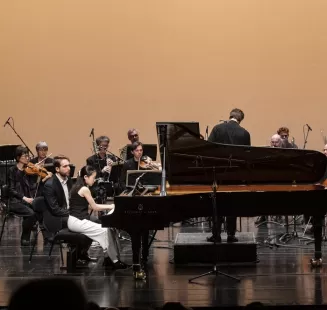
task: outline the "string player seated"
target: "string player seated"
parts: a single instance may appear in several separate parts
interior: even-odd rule
[[[51,170],[54,170],[53,165],[53,158],[49,157],[48,156],[48,145],[45,141],[41,141],[36,144],[35,150],[36,149],[37,156],[31,159],[30,162],[42,168],[46,168],[48,176],[48,177],[41,180],[41,178],[37,176],[35,176],[35,183],[37,183],[37,189],[38,193],[43,193],[43,188],[44,182],[48,179],[53,175]]]
[[[13,166],[9,169],[8,176],[10,201],[9,206],[11,212],[18,216],[23,218],[22,224],[21,245],[26,246],[30,245],[30,237],[33,227],[37,221],[41,224],[42,222],[42,213],[46,207],[43,198],[37,190],[37,185],[35,181],[34,175],[27,174],[25,170],[30,160],[28,148],[22,146],[18,146],[15,151],[15,157],[17,164]],[[42,231],[45,240],[47,237],[46,232]],[[51,176],[47,175],[42,181],[45,181]]]

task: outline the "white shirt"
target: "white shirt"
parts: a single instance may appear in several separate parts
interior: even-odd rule
[[[68,180],[68,178],[64,179],[59,175],[61,174],[56,173],[56,175],[60,182],[63,188],[65,195],[67,205],[67,209],[69,209],[69,192],[67,184]]]

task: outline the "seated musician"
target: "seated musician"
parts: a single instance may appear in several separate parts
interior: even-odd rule
[[[283,148],[284,146],[284,142],[280,135],[278,134],[274,134],[271,138],[270,142],[270,146],[276,148]],[[267,217],[265,216],[260,216],[255,222],[255,224],[259,224],[263,223],[267,221]]]
[[[139,142],[139,132],[134,128],[130,129],[129,129],[127,133],[128,138],[131,144],[133,144],[135,142]]]
[[[133,260],[133,267],[134,275],[141,270],[141,264],[144,265],[147,263],[149,251],[148,246],[149,232],[148,230],[138,231],[130,230],[132,231],[126,231],[130,234],[132,242]],[[145,170],[142,168],[140,168],[140,161],[143,155],[143,146],[141,142],[137,141],[132,144],[132,151],[133,157],[126,161],[124,164],[121,177],[122,188],[126,190],[126,179],[128,170]],[[142,245],[142,256],[140,260],[140,251]]]
[[[53,232],[54,228],[61,226],[61,229],[67,228],[67,223],[69,215],[69,192],[72,186],[72,181],[70,177],[70,162],[68,157],[62,155],[60,156],[55,156],[53,160],[54,167],[56,172],[52,177],[45,182],[43,192],[47,207],[47,211],[51,214],[48,215],[53,218],[51,221],[54,225],[54,227],[49,227],[49,230]],[[87,252],[92,242],[90,239],[88,242],[82,245],[79,249],[79,253],[77,253],[79,263],[83,264],[84,262],[93,261],[95,259],[90,258]]]
[[[86,163],[89,166],[91,166],[96,170],[97,174],[96,178],[109,178],[110,173],[112,169],[112,165],[115,160],[115,158],[107,153],[109,146],[110,141],[109,137],[105,136],[101,136],[96,139],[97,153],[87,158]]]
[[[286,127],[282,127],[277,130],[277,134],[280,136],[283,141],[283,147],[286,148],[298,148],[298,146],[294,142],[289,142],[289,129]]]
[[[139,141],[139,135],[138,131],[134,128],[130,129],[129,129],[127,133],[128,140],[130,141],[130,144],[132,144]],[[127,160],[127,150],[128,144],[123,147],[123,148],[119,150],[120,152],[120,156],[122,159]]]
[[[105,258],[102,266],[111,267],[115,269],[124,269],[129,266],[119,260],[119,241],[117,237],[115,237],[115,230],[104,228],[100,224],[90,221],[89,207],[95,211],[113,210],[115,205],[97,204],[92,197],[89,187],[94,184],[96,176],[96,170],[90,166],[84,166],[80,171],[76,181],[70,192],[70,197],[68,227],[71,231],[80,233],[85,235],[91,239],[98,242],[103,249]]]
[[[48,175],[48,178],[45,178],[44,178],[41,183],[40,177],[36,176],[35,177],[35,182],[37,183],[38,193],[43,193],[43,186],[45,181],[52,176],[52,171],[51,173],[50,169],[53,169],[53,158],[47,157],[48,150],[48,146],[46,142],[42,141],[41,141],[37,143],[36,147],[37,157],[31,158],[30,162],[39,166],[40,167],[46,167]]]
[[[53,164],[53,158],[49,157],[47,157],[48,151],[48,146],[46,142],[42,141],[41,141],[36,144],[36,148],[37,156],[30,160],[33,164],[36,164],[41,162],[40,166],[49,165]]]
[[[110,141],[109,137],[105,136],[101,136],[96,139],[96,145],[97,149],[95,154],[86,159],[86,165],[91,166],[96,170],[98,182],[91,188],[92,195],[95,197],[97,203],[104,203],[108,196],[113,196],[113,189],[109,183],[105,183],[105,181],[108,182],[111,174],[113,163],[117,160],[113,156],[107,153],[109,146]]]
[[[29,153],[27,148],[22,146],[18,146],[15,151],[15,157],[17,164],[9,169],[9,177],[8,175],[9,184],[10,204],[9,202],[10,211],[16,215],[23,218],[22,224],[21,245],[26,246],[30,245],[30,237],[31,231],[36,222],[42,223],[42,213],[45,206],[42,201],[44,199],[38,195],[36,184],[34,180],[34,175],[29,175],[25,173],[25,168],[29,162]],[[43,180],[47,180],[50,176],[46,176]],[[44,239],[46,232],[42,231]],[[36,203],[38,199],[42,203]],[[40,209],[36,210],[36,204]]]
[[[280,135],[279,134],[275,134],[271,137],[270,146],[273,147],[279,147],[279,148],[283,147],[283,141]]]
[[[251,145],[251,140],[249,132],[247,130],[240,126],[240,124],[244,118],[244,114],[242,110],[238,109],[233,109],[230,113],[229,121],[215,126],[209,136],[208,141],[218,143],[230,144],[237,145]],[[233,217],[226,217],[227,229],[227,242],[236,242],[239,240],[235,237],[236,227],[236,223],[237,219],[234,215]],[[210,242],[216,241],[221,243],[221,238],[220,234],[221,230],[221,225],[223,221],[223,217],[219,217],[216,232],[214,226],[212,232],[212,236],[207,239]]]

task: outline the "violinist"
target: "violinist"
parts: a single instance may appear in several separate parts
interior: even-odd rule
[[[29,152],[27,148],[22,146],[18,146],[15,151],[15,157],[17,164],[9,169],[9,173],[8,177],[9,183],[10,202],[9,206],[11,212],[18,216],[23,218],[22,225],[21,245],[26,246],[30,245],[30,237],[31,231],[36,222],[37,221],[42,222],[42,211],[45,206],[41,207],[37,212],[34,210],[37,199],[44,199],[41,197],[37,196],[36,189],[36,185],[33,179],[34,176],[26,173],[25,169],[29,163]],[[48,176],[44,177],[48,179]],[[45,237],[45,231],[44,233],[44,239]]]
[[[42,179],[42,183],[41,180],[40,176],[36,175],[33,179],[33,180],[37,185],[37,191],[39,196],[42,192],[44,183],[48,178],[52,177],[52,172],[49,170],[53,170],[53,158],[51,158],[47,156],[48,150],[48,146],[46,142],[42,141],[41,141],[36,144],[36,147],[37,157],[32,158],[29,163],[32,163],[36,165],[41,168],[46,168],[48,176],[47,177]]]
[[[131,151],[133,155],[133,157],[128,160],[124,163],[121,175],[121,184],[123,189],[127,188],[126,187],[126,184],[127,170],[143,170],[141,169],[147,170],[147,167],[143,168],[141,164],[140,166],[142,155],[143,157],[143,145],[141,142],[137,141],[132,144]]]

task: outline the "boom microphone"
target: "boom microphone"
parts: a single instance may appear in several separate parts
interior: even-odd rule
[[[311,132],[312,130],[312,129],[307,123],[306,125]]]

